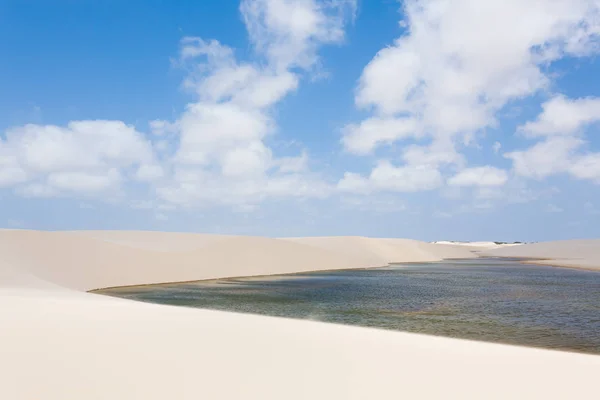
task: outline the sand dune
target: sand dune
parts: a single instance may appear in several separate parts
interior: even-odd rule
[[[421,262],[436,261],[445,258],[462,258],[473,257],[472,253],[465,249],[401,239],[373,239],[361,237],[307,238],[291,239],[154,232],[119,232],[113,231],[55,232],[0,230],[0,256],[5,263],[17,266],[38,278],[73,289],[88,290],[108,287],[208,279],[236,276],[250,276],[334,269],[364,268],[382,266],[392,262]]]
[[[523,245],[520,243],[500,243],[488,241],[464,242],[442,241],[437,241],[432,244],[441,244],[457,246],[466,247],[470,249],[489,250]]]
[[[0,398],[13,400],[50,399],[277,399],[458,398],[462,399],[551,398],[591,398],[597,391],[596,379],[600,370],[600,357],[440,338],[310,322],[137,303],[83,292],[90,289],[111,286],[342,268],[360,268],[404,261],[434,261],[444,257],[463,258],[474,256],[469,250],[448,245],[438,245],[399,239],[333,238],[284,239],[149,232],[64,232],[0,231]]]
[[[374,263],[378,263],[427,262],[439,261],[443,259],[460,259],[477,257],[472,251],[458,246],[446,245],[438,245],[407,239],[397,239],[354,237],[306,237],[304,238],[286,238],[285,240],[291,241],[345,254],[357,258],[364,258]]]
[[[385,262],[347,256],[343,254],[296,243],[269,238],[201,235],[186,239],[183,245],[172,244],[182,234],[144,233],[140,235],[115,233],[12,231],[0,231],[0,255],[7,264],[18,265],[37,277],[72,289],[87,290],[107,287],[209,279],[234,276],[244,276],[299,272],[311,270],[372,267],[383,266]],[[162,239],[166,242],[156,250],[154,245]],[[143,243],[145,237],[149,242]]]
[[[230,238],[234,236],[228,235],[189,233],[147,231],[74,231],[73,233],[90,237],[108,242],[132,247],[146,250],[161,251],[192,251],[203,247],[218,240]]]
[[[529,244],[486,251],[482,252],[482,255],[500,257],[514,257],[535,258],[544,260],[536,263],[579,268],[594,269],[600,269],[600,239],[593,239],[591,240],[571,240]]]

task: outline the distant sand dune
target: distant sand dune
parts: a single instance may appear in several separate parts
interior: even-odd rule
[[[506,247],[482,252],[482,255],[500,257],[517,257],[545,259],[539,263],[559,266],[563,266],[592,269],[600,269],[600,239],[593,239],[589,240],[572,240],[537,243],[511,247]]]
[[[400,239],[375,239],[356,237],[275,239],[268,238],[152,232],[51,232],[0,230],[0,399],[20,400],[105,399],[382,399],[415,398],[500,399],[515,398],[538,399],[592,398],[598,393],[597,378],[600,372],[600,357],[318,323],[140,303],[83,292],[104,287],[194,280],[225,277],[288,273],[313,270],[375,267],[394,262],[426,262],[449,258],[474,258],[470,248]],[[555,256],[594,254],[594,244],[570,243],[553,250]],[[539,255],[547,250],[535,247]]]
[[[457,246],[432,244],[409,239],[396,239],[357,237],[307,237],[303,238],[286,238],[285,240],[291,241],[345,254],[351,256],[386,264],[408,262],[429,262],[452,258],[460,259],[477,257],[470,250]]]

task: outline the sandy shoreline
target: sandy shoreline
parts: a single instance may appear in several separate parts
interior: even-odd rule
[[[529,245],[503,247],[498,249],[485,250],[479,253],[480,256],[505,257],[511,257],[523,259],[528,263],[540,265],[548,265],[558,267],[573,268],[600,271],[600,240],[568,240],[554,242],[527,244]]]
[[[314,272],[324,272],[344,271],[345,269],[326,269],[315,271],[306,271],[280,274],[262,275],[237,276],[186,281],[178,281],[157,283],[117,286],[93,289],[86,292],[91,293],[97,293],[104,290],[121,289],[126,289],[158,287],[165,285],[184,284],[192,284],[197,283],[208,284],[212,282],[216,282],[233,279],[238,279],[246,281],[255,279],[261,281],[273,279],[281,280],[287,277],[292,278],[304,274]],[[599,272],[600,268],[593,266],[588,267],[579,265],[560,264],[558,260],[533,258],[493,257],[492,259],[511,259],[526,264],[559,268],[577,269],[579,270]],[[401,263],[393,263],[386,266],[379,266],[360,268],[346,269],[349,270],[364,270],[381,268],[385,268],[394,265],[405,265],[407,266],[423,264],[423,262],[403,262]],[[450,258],[445,260],[451,261],[460,260],[467,260],[465,259],[454,259]]]
[[[253,280],[258,280],[263,281],[273,279],[278,279],[292,278],[298,275],[315,272],[322,272],[324,273],[329,272],[351,270],[366,270],[376,268],[384,268],[387,266],[383,265],[384,266],[377,266],[360,268],[340,269],[328,269],[310,270],[295,272],[276,274],[237,276],[204,279],[185,281],[175,281],[156,283],[130,285],[99,288],[88,290],[87,293],[94,293],[105,290],[134,288],[157,287],[165,285],[202,283],[203,284],[228,280],[234,280],[238,279],[246,281]]]
[[[576,264],[569,264],[569,261],[562,262],[558,260],[550,259],[551,260],[538,259],[533,260],[527,260],[523,263],[534,265],[544,266],[548,266],[558,268],[576,269],[578,270],[589,271],[600,272],[600,267],[595,265],[591,266],[584,266]]]
[[[278,239],[152,232],[66,232],[0,231],[0,378],[0,397],[13,400],[82,398],[89,399],[195,399],[199,396],[213,399],[400,398],[556,398],[589,397],[598,390],[595,380],[600,372],[600,357],[594,356],[328,324],[141,303],[92,294],[85,291],[106,287],[250,276],[255,276],[382,266],[396,262],[428,262],[451,258],[476,258],[469,248],[399,239],[343,238],[310,238]]]

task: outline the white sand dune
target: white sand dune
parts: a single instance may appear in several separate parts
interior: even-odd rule
[[[482,255],[499,257],[517,257],[543,259],[543,261],[533,261],[536,263],[578,268],[595,269],[600,269],[600,239],[592,239],[588,240],[572,240],[536,243],[485,251],[481,253]]]
[[[345,254],[355,258],[363,258],[375,263],[381,263],[386,264],[408,262],[428,262],[439,261],[443,259],[463,259],[477,257],[473,252],[462,247],[450,245],[438,245],[407,239],[398,239],[355,237],[305,237],[303,238],[285,238],[285,240],[316,247]]]
[[[101,287],[326,269],[380,266],[390,261],[432,261],[445,257],[466,258],[472,253],[455,247],[395,239],[338,238],[282,239],[147,232],[64,232],[0,231],[0,399],[20,400],[105,399],[361,399],[433,398],[488,399],[525,398],[529,399],[592,398],[598,393],[596,379],[600,370],[600,357],[317,323],[139,303],[82,292]]]
[[[146,232],[139,235],[132,233],[105,232],[99,233],[19,231],[0,231],[0,255],[7,263],[20,266],[37,277],[74,289],[89,290],[107,287],[209,279],[226,277],[276,274],[328,269],[357,268],[384,266],[385,262],[356,258],[314,247],[281,240],[257,237],[215,236],[190,234],[181,245],[176,243],[181,234]],[[154,246],[164,238],[163,244]]]
[[[479,250],[496,249],[507,247],[520,246],[522,243],[499,243],[488,241],[465,242],[445,241],[437,241],[432,244],[440,244],[457,246],[464,247],[475,250]]]

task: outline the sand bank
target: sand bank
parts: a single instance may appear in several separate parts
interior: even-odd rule
[[[0,398],[13,400],[48,399],[274,399],[459,398],[464,399],[545,398],[590,398],[599,392],[595,380],[600,372],[600,357],[325,324],[139,303],[82,292],[103,287],[341,268],[361,268],[399,261],[432,261],[446,256],[471,257],[469,250],[398,239],[333,238],[313,239],[278,239],[144,232],[64,232],[0,231]]]
[[[486,250],[480,253],[482,256],[503,257],[515,257],[531,259],[530,263],[576,268],[591,269],[596,270],[600,269],[600,239],[589,239],[587,240],[572,240],[548,242],[536,243],[490,250]]]

